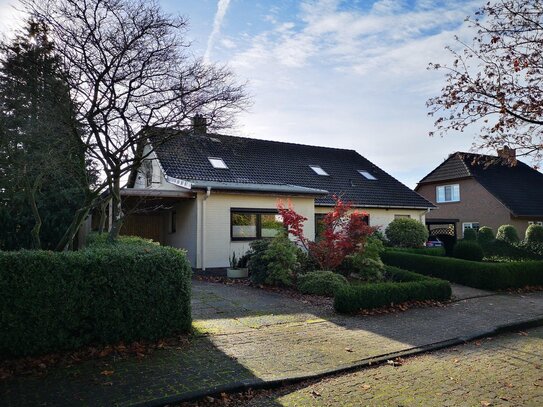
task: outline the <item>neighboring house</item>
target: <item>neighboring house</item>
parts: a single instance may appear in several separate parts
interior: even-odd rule
[[[457,238],[462,238],[464,230],[468,228],[478,229],[483,226],[491,227],[496,232],[500,225],[509,224],[514,225],[522,238],[529,224],[543,224],[543,174],[527,165],[515,159],[515,151],[506,147],[498,152],[498,156],[491,156],[457,152],[451,155],[440,165],[421,180],[414,190],[439,207],[425,217],[430,229],[436,228],[455,227]],[[516,161],[516,165],[509,164]]]
[[[164,244],[187,249],[192,266],[199,269],[227,267],[230,254],[244,254],[251,240],[275,236],[282,227],[281,219],[277,212],[277,201],[291,202],[295,210],[307,218],[304,228],[305,235],[314,239],[316,223],[334,206],[333,193],[369,213],[369,225],[385,227],[396,217],[410,217],[423,222],[427,212],[433,205],[353,150],[327,148],[206,133],[205,120],[196,117],[194,130],[189,132],[155,128],[148,130],[150,144],[156,146],[140,168],[130,176],[129,187],[121,190],[128,214],[131,208],[137,208],[134,214],[127,216],[121,233],[153,238]],[[156,142],[168,136],[175,136],[163,144]],[[144,148],[144,155],[150,151],[149,145]]]

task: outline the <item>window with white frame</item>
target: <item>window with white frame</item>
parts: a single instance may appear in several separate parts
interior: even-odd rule
[[[408,214],[395,214],[394,217],[394,219],[408,219],[412,217]]]
[[[460,202],[460,195],[459,184],[454,184],[452,185],[445,185],[436,187],[436,203],[453,202]]]
[[[543,226],[543,221],[528,221],[528,225],[536,225]]]
[[[228,169],[228,167],[222,158],[216,157],[208,157],[208,159],[212,166],[216,169]]]
[[[478,232],[479,228],[479,223],[477,222],[464,222],[462,225],[462,233],[464,236],[464,231],[468,229],[472,229]]]
[[[327,176],[329,175],[323,168],[318,165],[310,165],[309,167],[317,174],[321,176]]]

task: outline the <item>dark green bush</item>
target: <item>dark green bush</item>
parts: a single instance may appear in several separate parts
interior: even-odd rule
[[[347,276],[352,276],[364,281],[373,282],[383,280],[383,275],[384,265],[380,259],[381,258],[374,259],[358,253],[357,254],[346,256],[340,267],[340,271]]]
[[[121,341],[154,340],[174,334],[188,331],[191,325],[190,292],[191,269],[184,253],[179,250],[147,244],[119,244],[99,246],[79,252],[60,252],[34,251],[0,252],[0,355],[13,357],[79,348],[84,345],[113,343]]]
[[[285,286],[289,286],[294,283],[296,275],[300,269],[300,263],[298,262],[299,248],[285,236],[279,236],[273,239],[262,240],[251,242],[248,264],[251,280],[258,284],[263,284]]]
[[[428,238],[428,231],[425,225],[415,219],[405,218],[400,218],[392,221],[387,227],[385,232],[388,240],[392,246],[403,247],[422,247]]]
[[[297,286],[299,291],[305,294],[312,294],[328,296],[333,296],[338,289],[348,283],[345,277],[337,273],[330,271],[316,271],[312,272],[309,272],[298,277]]]
[[[490,259],[507,260],[539,260],[543,259],[543,251],[541,249],[543,245],[534,243],[522,242],[512,244],[502,240],[494,240],[494,241],[481,245],[483,249],[485,257]]]
[[[543,243],[543,226],[534,224],[532,224],[528,226],[528,227],[525,234],[525,241],[529,243]]]
[[[479,229],[477,237],[477,241],[482,245],[488,244],[494,241],[494,239],[495,239],[493,230],[489,227],[484,226]]]
[[[535,261],[500,263],[485,263],[445,257],[426,256],[395,251],[388,251],[382,254],[383,261],[387,264],[426,275],[437,277],[457,283],[477,288],[493,290],[511,288],[520,288],[526,286],[543,285],[543,262]]]
[[[391,248],[386,250],[388,250],[399,251],[409,253],[426,255],[433,256],[445,256],[445,249],[442,247],[429,247],[423,248],[425,247],[421,248]]]
[[[515,227],[511,225],[503,225],[499,227],[496,235],[496,239],[499,240],[504,241],[511,244],[519,242],[519,240],[518,233]]]
[[[465,229],[463,233],[464,233],[463,240],[468,241],[476,241],[477,239],[477,233],[475,229],[468,228],[470,229]]]
[[[483,250],[480,244],[475,241],[471,240],[462,240],[457,243],[454,248],[453,253],[453,257],[466,260],[477,261],[481,262],[484,256]]]
[[[263,239],[254,241],[249,244],[250,249],[248,253],[249,259],[247,264],[250,272],[250,277],[253,282],[259,284],[264,284],[267,276],[267,266],[268,262],[264,259],[264,255],[272,240],[267,239]]]
[[[451,294],[451,288],[449,282],[433,278],[430,278],[406,271],[388,267],[387,274],[397,281],[371,284],[365,284],[345,286],[341,287],[336,293],[334,297],[334,308],[339,312],[346,313],[355,312],[361,309],[368,309],[402,303],[408,301],[441,300],[446,300],[450,298]]]

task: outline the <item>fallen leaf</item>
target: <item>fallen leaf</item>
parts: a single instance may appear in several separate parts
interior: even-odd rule
[[[101,385],[106,386],[112,386],[113,384],[113,382],[103,382],[105,383],[101,383]]]
[[[316,397],[320,397],[321,395],[318,391],[314,390],[312,390],[311,394]]]
[[[490,402],[486,401],[482,400],[484,401],[481,401],[481,405],[484,407],[488,407],[492,405]]]
[[[363,384],[365,385],[362,385],[362,388],[365,390],[367,390],[371,388],[371,386],[367,384]]]
[[[455,358],[453,361],[453,363],[457,364],[458,362],[459,364],[459,359]]]
[[[477,346],[481,346],[481,342],[482,343],[480,340],[476,340],[478,341],[475,341],[475,345]]]
[[[521,331],[517,333],[520,335],[523,336],[528,336],[528,333],[524,331]]]
[[[352,352],[354,351],[350,348],[346,348],[344,349],[348,352]]]
[[[110,375],[114,374],[114,371],[113,370],[104,370],[99,374],[106,376],[112,376]]]

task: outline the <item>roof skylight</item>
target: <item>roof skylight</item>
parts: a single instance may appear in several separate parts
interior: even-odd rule
[[[317,174],[323,176],[328,176],[329,174],[319,166],[317,165],[310,165],[310,168]]]
[[[228,167],[225,163],[222,158],[212,157],[208,157],[208,159],[212,166],[216,169],[228,169]]]
[[[358,170],[359,173],[367,179],[370,180],[377,180],[377,178],[369,172],[365,170]]]

